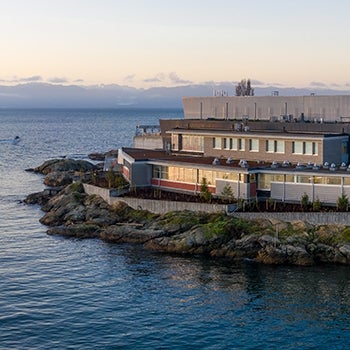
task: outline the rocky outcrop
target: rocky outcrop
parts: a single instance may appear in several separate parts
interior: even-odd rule
[[[318,264],[350,264],[350,228],[342,225],[324,225],[316,226],[300,221],[290,222],[262,219],[254,221],[247,221],[222,214],[212,214],[196,213],[189,211],[173,212],[162,215],[156,215],[146,211],[132,209],[122,202],[118,202],[111,207],[98,196],[89,196],[83,192],[83,187],[79,182],[68,186],[53,197],[43,202],[42,209],[46,212],[40,221],[49,227],[47,234],[81,238],[97,238],[114,243],[130,243],[143,244],[145,248],[163,252],[181,254],[199,254],[217,258],[223,258],[237,261],[246,260],[253,261],[257,263],[278,265],[283,264],[306,266]],[[34,198],[41,196],[35,194]],[[28,199],[28,203],[33,202]]]
[[[156,215],[144,210],[134,210],[121,201],[110,207],[100,196],[86,194],[81,183],[77,182],[72,183],[74,172],[84,173],[96,169],[91,163],[82,160],[54,159],[46,162],[32,170],[46,175],[44,182],[47,186],[57,188],[58,193],[52,197],[52,189],[29,195],[24,201],[29,204],[40,204],[45,214],[39,221],[49,227],[47,234],[81,238],[97,238],[113,243],[128,243],[143,244],[145,248],[163,252],[181,254],[199,254],[217,258],[222,258],[239,261],[244,260],[253,261],[257,263],[278,265],[283,264],[306,266],[317,264],[350,264],[350,227],[332,224],[315,226],[303,221],[285,222],[272,219],[262,219],[249,221],[220,214],[195,213],[190,211],[172,212],[162,215]]]
[[[46,175],[53,172],[65,172],[72,171],[85,172],[93,170],[97,167],[88,161],[83,160],[65,159],[51,159],[53,160],[48,160],[39,166],[32,169],[27,169],[27,171],[31,171],[42,174]]]

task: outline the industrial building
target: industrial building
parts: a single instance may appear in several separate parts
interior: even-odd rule
[[[137,146],[142,144],[144,148],[123,148],[119,150],[118,161],[121,165],[124,176],[134,187],[149,187],[194,194],[198,194],[204,177],[213,195],[220,197],[224,188],[230,186],[235,199],[256,200],[269,198],[284,202],[297,202],[306,193],[312,201],[318,200],[327,205],[334,205],[342,194],[350,197],[349,143],[350,123],[346,121],[347,113],[350,117],[350,96],[326,96],[312,101],[315,96],[289,98],[284,100],[278,96],[264,98],[256,97],[213,97],[183,98],[185,119],[166,119],[160,121],[158,149],[154,149],[154,135],[145,134],[135,136]],[[274,118],[265,115],[265,111],[280,110],[283,105],[287,114],[293,109],[306,118],[285,117],[286,113],[279,117]],[[213,108],[218,110],[223,107],[223,114],[212,114]],[[258,118],[251,117],[251,111],[255,111],[255,103]],[[316,108],[323,112],[316,117]],[[147,147],[147,138],[150,138],[150,147]],[[238,117],[233,119],[232,110]]]
[[[350,95],[341,95],[327,96],[323,95],[295,96],[281,96],[277,95],[271,96],[240,96],[184,97],[183,99],[184,115],[185,119],[206,119],[210,118],[219,119],[233,119],[240,120],[244,119],[255,120],[271,120],[300,121],[301,115],[304,115],[305,121],[320,122],[350,122]]]

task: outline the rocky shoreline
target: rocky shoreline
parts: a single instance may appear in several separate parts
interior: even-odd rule
[[[142,210],[134,210],[121,201],[110,207],[101,197],[95,195],[91,196],[85,194],[81,181],[73,182],[71,178],[65,182],[53,181],[55,184],[60,183],[64,188],[52,197],[45,191],[29,195],[24,201],[29,204],[39,204],[45,213],[40,222],[49,227],[47,233],[51,235],[58,235],[81,238],[98,238],[108,242],[142,244],[145,248],[160,252],[187,255],[201,255],[238,261],[245,260],[262,264],[311,266],[318,264],[335,264],[350,265],[350,227],[343,225],[312,225],[303,221],[286,222],[270,219],[262,219],[250,221],[221,214],[196,213],[191,211],[171,212],[164,215],[158,215]],[[64,173],[74,170],[83,172],[95,169],[79,161],[71,161],[69,166],[62,160],[54,160],[32,170],[45,174],[47,178],[64,178]]]

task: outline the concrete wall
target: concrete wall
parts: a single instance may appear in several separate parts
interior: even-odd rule
[[[122,201],[135,209],[144,209],[156,213],[163,214],[170,211],[185,210],[200,211],[209,213],[226,211],[226,205],[217,205],[201,203],[177,202],[154,200],[147,200],[135,198],[129,198],[125,197],[121,198],[109,197],[109,189],[103,189],[92,185],[84,184],[84,189],[87,194],[92,195],[100,195],[109,205],[119,201]],[[286,212],[282,213],[266,212],[253,213],[249,212],[235,212],[230,214],[232,216],[248,220],[252,220],[260,218],[273,219],[288,221],[302,220],[317,225],[333,223],[337,224],[350,225],[350,216],[348,212],[307,213],[299,212]]]
[[[230,215],[247,220],[253,220],[261,218],[269,219],[273,219],[290,222],[299,220],[303,221],[308,222],[315,225],[332,224],[350,225],[350,216],[348,212],[330,212],[324,213],[290,212],[276,213],[270,212],[248,213],[241,212],[237,213],[236,212]]]
[[[184,113],[185,119],[204,119],[208,118],[229,119],[239,119],[248,114],[250,119],[269,119],[272,117],[279,117],[282,115],[293,115],[294,118],[299,118],[302,112],[307,120],[321,119],[325,121],[341,121],[345,120],[350,121],[350,95],[324,96],[319,96],[244,96],[239,97],[235,96],[231,97],[184,97],[183,100]]]
[[[151,149],[163,149],[163,141],[161,136],[159,135],[148,135],[144,136],[138,135],[134,137],[133,142],[133,146],[134,148]]]
[[[127,204],[131,207],[135,209],[142,209],[150,211],[154,213],[163,214],[172,211],[179,211],[186,210],[199,211],[211,213],[218,212],[226,212],[226,205],[212,204],[203,203],[181,202],[158,200],[152,200],[135,198],[127,197],[110,197],[110,190],[87,184],[83,184],[85,192],[90,195],[98,195],[102,197],[107,203],[111,205],[114,203],[121,201]]]

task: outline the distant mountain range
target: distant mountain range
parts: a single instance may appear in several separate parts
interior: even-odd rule
[[[182,103],[181,98],[184,96],[213,96],[213,93],[222,94],[233,96],[235,91],[235,85],[232,83],[209,83],[194,85],[188,85],[173,87],[156,87],[145,89],[141,89],[113,84],[113,85],[84,86],[72,85],[64,85],[45,83],[29,83],[12,86],[0,86],[0,108],[125,108],[129,107],[138,108],[182,108]],[[300,95],[307,95],[314,93],[321,95],[350,94],[350,90],[340,90],[320,88],[292,88],[272,86],[263,87],[255,87],[255,96],[262,96],[270,95],[274,91],[279,91],[279,95],[291,96]]]

